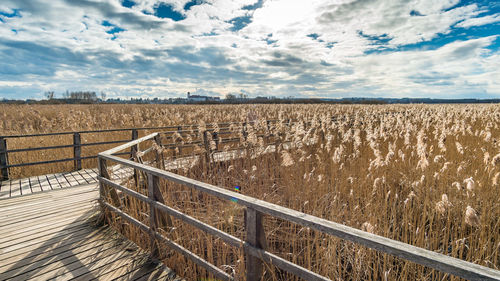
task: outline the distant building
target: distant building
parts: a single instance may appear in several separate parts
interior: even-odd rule
[[[187,94],[187,101],[190,102],[199,102],[216,101],[220,101],[220,98],[218,97],[207,96],[197,95],[191,95],[189,91]]]

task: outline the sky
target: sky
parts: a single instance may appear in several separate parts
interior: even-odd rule
[[[360,97],[500,98],[500,1],[419,0],[415,1],[370,0],[134,0],[1,0],[0,5],[0,98],[14,99],[43,98],[46,91],[54,91],[58,98],[66,91],[93,91],[106,94],[107,98],[154,98],[185,97],[186,93],[219,96],[242,93],[250,97],[262,96],[327,98]]]

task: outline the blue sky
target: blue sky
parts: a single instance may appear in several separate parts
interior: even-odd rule
[[[57,97],[66,91],[87,90],[106,93],[108,97],[184,97],[186,92],[219,95],[244,93],[250,96],[341,97],[423,97],[446,98],[500,98],[500,1],[421,0],[415,1],[369,0],[257,0],[1,0],[0,5],[0,98],[43,98],[44,91],[55,91]]]

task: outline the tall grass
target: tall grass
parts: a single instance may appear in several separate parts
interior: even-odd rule
[[[251,131],[267,130],[263,122],[256,122],[247,138],[242,138],[239,146],[247,149],[246,157],[218,163],[195,162],[190,169],[179,168],[176,173],[232,190],[239,185],[241,193],[403,242],[492,268],[500,269],[500,127],[500,108],[496,105],[328,106],[313,107],[304,105],[272,109],[281,121],[266,132],[282,144],[275,150],[262,153],[266,146]],[[273,253],[335,280],[457,280],[457,278],[346,242],[279,219],[265,217],[265,224],[268,249]],[[227,202],[174,183],[162,181],[161,186],[167,204],[244,240],[243,208],[233,202]],[[165,235],[238,278],[243,278],[244,262],[241,252],[179,221],[174,220],[174,228],[165,228]],[[210,276],[205,271],[165,248],[161,253],[164,261],[178,273],[190,279]],[[126,210],[140,220],[147,222],[148,206],[130,198]],[[145,247],[149,247],[148,237],[131,227],[118,224],[130,238]],[[264,280],[292,280],[296,278],[268,265],[264,276]],[[131,181],[128,186],[144,193],[146,188]],[[303,121],[288,126],[286,120],[290,116]],[[333,113],[340,118],[335,122],[329,121]],[[234,128],[236,134],[241,128]]]

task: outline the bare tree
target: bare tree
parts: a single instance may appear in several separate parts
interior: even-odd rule
[[[48,100],[52,100],[54,97],[54,91],[48,91],[46,92],[45,92],[44,96],[45,94],[45,96]]]

